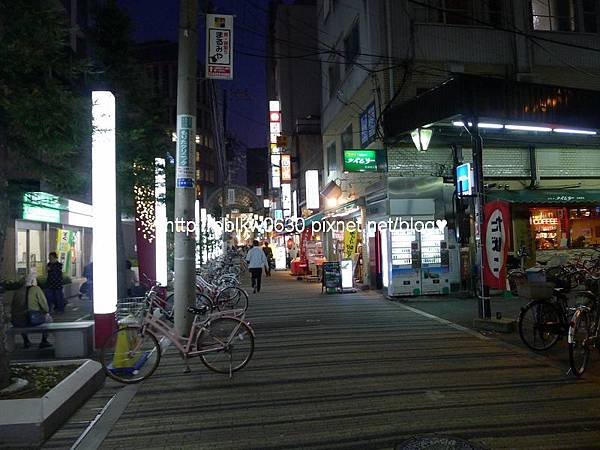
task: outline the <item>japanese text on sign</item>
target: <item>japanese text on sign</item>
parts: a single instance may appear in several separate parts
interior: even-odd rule
[[[232,55],[233,35],[233,16],[227,15],[223,15],[207,14],[207,33],[206,37],[207,41],[207,48],[206,77],[208,78],[233,80],[233,59]]]

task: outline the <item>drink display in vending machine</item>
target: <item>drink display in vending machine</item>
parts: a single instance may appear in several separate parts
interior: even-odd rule
[[[419,295],[421,291],[420,282],[420,263],[421,259],[419,242],[417,237],[417,233],[412,229],[401,229],[399,230],[389,230],[389,252],[391,256],[391,275],[387,293],[391,296],[402,296]]]
[[[449,251],[445,233],[445,229],[441,230],[437,227],[424,229],[420,231],[421,263],[421,286],[423,294],[446,294],[450,292],[449,271]]]

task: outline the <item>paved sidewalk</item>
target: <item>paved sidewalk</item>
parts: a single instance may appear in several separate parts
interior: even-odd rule
[[[252,362],[232,379],[208,372],[199,361],[192,361],[192,374],[183,374],[180,358],[171,350],[153,377],[143,384],[100,448],[281,449],[286,448],[343,449],[391,448],[412,436],[432,433],[465,438],[484,448],[600,448],[600,385],[589,379],[576,381],[552,361],[482,335],[425,316],[398,303],[384,300],[379,293],[365,291],[354,294],[320,295],[320,286],[298,281],[286,274],[276,273],[265,281],[262,293],[250,296],[249,318],[256,332],[256,348]],[[73,442],[73,420],[49,442],[47,448],[65,448]],[[115,385],[110,383],[91,400],[96,401]]]

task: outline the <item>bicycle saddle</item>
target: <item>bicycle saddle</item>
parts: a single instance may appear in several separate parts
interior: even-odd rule
[[[187,311],[195,315],[204,315],[207,311],[208,313],[209,307],[207,306],[203,305],[199,307],[189,306],[187,309]]]

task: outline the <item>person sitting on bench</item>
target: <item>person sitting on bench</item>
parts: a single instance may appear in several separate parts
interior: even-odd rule
[[[26,281],[24,286],[15,292],[12,300],[11,315],[11,322],[14,327],[25,327],[42,324],[41,323],[33,324],[29,321],[30,312],[38,311],[38,315],[43,314],[45,322],[51,322],[52,320],[49,314],[49,309],[46,297],[42,289],[37,286],[37,278],[34,272],[30,272],[26,277]],[[47,339],[47,333],[42,333],[42,340],[38,348],[44,348],[52,346]],[[24,348],[29,348],[31,344],[26,333],[21,333],[24,343]]]

